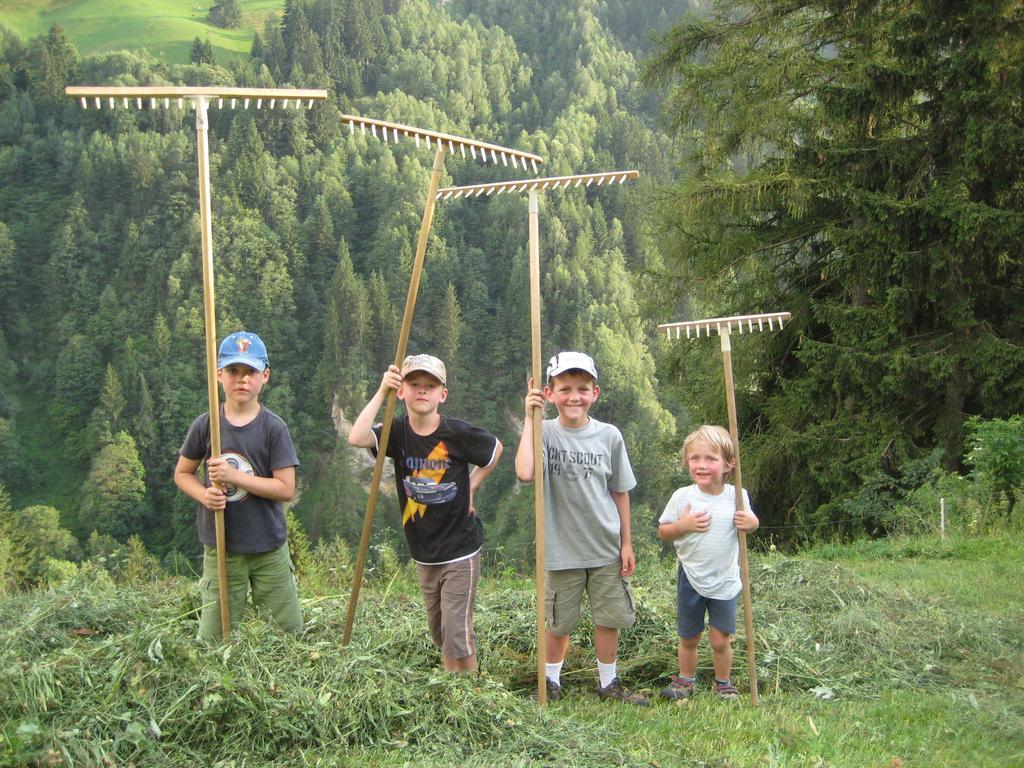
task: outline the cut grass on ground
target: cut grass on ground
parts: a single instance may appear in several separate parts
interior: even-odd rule
[[[376,573],[364,590],[350,648],[339,647],[348,595],[303,595],[309,631],[300,639],[284,638],[252,616],[231,646],[206,650],[194,641],[198,589],[194,580],[117,587],[93,568],[58,589],[0,599],[0,757],[2,764],[210,764],[229,760],[238,765],[585,766],[615,764],[658,766],[1003,766],[1024,764],[1024,614],[1009,603],[976,600],[985,591],[1019,590],[991,565],[995,553],[1019,562],[1023,545],[1011,540],[991,539],[935,544],[911,540],[830,548],[796,556],[756,555],[752,557],[761,706],[751,706],[746,690],[743,636],[738,639],[733,678],[745,692],[739,703],[719,702],[708,690],[710,667],[707,647],[701,647],[699,692],[681,705],[656,698],[675,662],[673,561],[644,551],[636,581],[638,621],[620,643],[620,670],[627,683],[656,697],[646,710],[597,700],[590,625],[580,626],[566,663],[563,699],[540,712],[530,698],[534,678],[532,581],[486,575],[481,584],[477,626],[484,675],[456,680],[437,671],[441,660],[427,638],[415,580],[408,568]],[[973,578],[952,582],[944,573],[953,569]],[[919,575],[915,583],[904,579],[910,567]]]

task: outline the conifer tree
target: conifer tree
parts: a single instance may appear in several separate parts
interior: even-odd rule
[[[41,84],[44,91],[51,99],[63,98],[63,88],[72,82],[76,74],[78,66],[78,56],[76,48],[67,38],[63,28],[58,24],[53,24],[48,31],[45,44],[41,52]]]
[[[218,0],[210,9],[208,16],[210,23],[223,28],[235,28],[241,25],[242,17],[241,6],[239,0]]]
[[[113,366],[108,363],[99,402],[101,432],[109,438],[120,431],[121,421],[121,416],[126,404],[121,380]]]
[[[15,269],[15,245],[7,225],[0,221],[0,326],[9,329],[14,310],[16,297],[13,295],[16,270]]]
[[[691,136],[693,166],[663,211],[666,248],[672,267],[703,288],[694,298],[708,314],[733,314],[771,307],[795,313],[788,332],[747,346],[756,372],[739,371],[741,411],[755,417],[760,434],[747,441],[750,476],[761,486],[770,514],[805,516],[856,491],[867,477],[898,473],[905,464],[938,446],[948,467],[956,467],[962,452],[963,422],[966,414],[1010,415],[1023,400],[1024,314],[1018,296],[1024,277],[1019,245],[1024,232],[1022,107],[1018,92],[1024,65],[1015,51],[1021,34],[1018,3],[978,0],[952,5],[934,0],[849,2],[771,0],[738,9],[733,3],[717,2],[706,16],[690,18],[667,34],[647,72],[648,81],[669,86],[667,117],[680,134]]]
[[[368,390],[378,379],[381,372],[368,370],[368,353],[372,315],[366,289],[354,270],[346,241],[342,238],[338,251],[338,262],[328,288],[322,351],[316,377],[324,403],[337,403],[351,420],[365,401]]]
[[[216,59],[212,45],[208,38],[204,41],[197,36],[193,41],[190,53],[190,62],[193,64],[216,64]]]
[[[145,498],[145,471],[139,459],[134,439],[124,431],[117,433],[110,443],[102,447],[93,460],[86,480],[82,487],[78,515],[78,529],[83,536],[86,531],[94,530],[122,541],[126,540],[133,530],[133,523]]]

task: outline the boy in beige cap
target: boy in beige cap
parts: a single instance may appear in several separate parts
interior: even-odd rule
[[[406,356],[401,369],[393,365],[383,375],[379,388],[356,419],[348,437],[350,445],[367,448],[376,456],[382,425],[372,424],[391,389],[406,405],[406,415],[394,418],[387,447],[387,456],[393,459],[402,523],[412,558],[417,564],[431,635],[444,657],[444,668],[452,673],[477,669],[476,640],[473,628],[473,615],[484,532],[472,499],[478,486],[493,470],[503,449],[496,436],[463,420],[441,415],[437,409],[447,398],[445,363],[433,356],[423,354]]]

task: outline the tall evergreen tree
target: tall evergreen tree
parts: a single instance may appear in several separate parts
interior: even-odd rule
[[[197,36],[193,41],[190,52],[190,62],[193,64],[216,64],[215,52],[208,38],[204,41]]]
[[[59,24],[55,24],[50,27],[47,35],[45,45],[41,50],[41,60],[40,64],[41,72],[40,83],[45,93],[53,99],[63,99],[65,86],[71,83],[75,77],[78,67],[78,58],[77,51],[67,38],[63,29]]]
[[[126,404],[121,381],[113,365],[108,364],[99,404],[101,433],[109,439],[120,430],[121,422],[121,416]]]
[[[81,499],[78,514],[78,533],[83,537],[93,530],[124,542],[134,529],[133,523],[145,498],[145,471],[139,459],[135,442],[131,436],[122,431],[116,434],[110,443],[104,446],[94,458],[81,492]]]
[[[747,443],[753,477],[772,516],[829,514],[829,501],[843,499],[877,473],[889,473],[938,446],[952,468],[959,460],[966,414],[1010,415],[1024,402],[1024,310],[1018,300],[1024,277],[1019,243],[1024,235],[1024,135],[1018,130],[1024,111],[1019,94],[1024,62],[1017,53],[1023,25],[1018,3],[1005,0],[946,3],[935,0],[772,0],[741,8],[719,1],[706,16],[690,18],[665,36],[647,74],[649,82],[669,85],[667,117],[680,134],[691,136],[693,170],[677,188],[662,215],[672,266],[703,290],[689,297],[708,315],[786,308],[795,314],[787,333],[750,344],[756,369],[739,371],[741,410],[760,433]]]
[[[348,419],[352,420],[365,402],[368,390],[379,378],[381,371],[368,371],[368,358],[371,312],[366,289],[354,270],[346,241],[342,238],[338,251],[338,262],[328,290],[322,351],[316,377],[324,403],[335,403],[345,411]]]
[[[13,315],[15,298],[13,294],[15,270],[15,256],[16,248],[7,225],[0,221],[0,327],[9,328]]]

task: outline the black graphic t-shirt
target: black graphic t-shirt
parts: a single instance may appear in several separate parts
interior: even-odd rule
[[[254,421],[240,427],[233,426],[225,417],[222,406],[220,422],[222,456],[245,473],[259,477],[273,477],[273,470],[298,465],[297,455],[286,424],[281,418],[263,406]],[[271,551],[283,545],[287,538],[283,503],[251,494],[236,486],[227,486],[228,502],[225,509],[225,534],[227,550],[234,553],[251,554]],[[211,457],[209,414],[205,412],[192,423],[179,454],[188,459],[205,461]],[[197,503],[197,526],[200,543],[211,547],[216,545],[214,514],[203,505]]]
[[[470,466],[488,466],[493,459],[498,440],[494,435],[465,421],[442,416],[439,427],[431,435],[416,435],[405,416],[394,417],[386,453],[394,462],[397,490],[403,525],[411,555],[416,562],[427,564],[446,563],[471,555],[481,548],[483,540],[482,525],[477,517],[469,515],[469,484]],[[383,425],[376,425],[372,428],[378,443]]]

